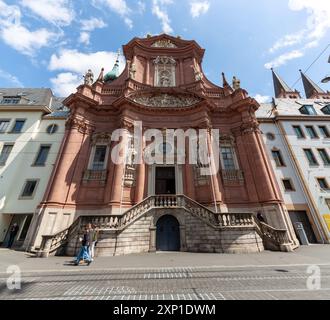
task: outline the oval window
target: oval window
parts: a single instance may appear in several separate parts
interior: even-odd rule
[[[48,126],[47,129],[46,128],[48,134],[55,134],[58,130],[58,125],[56,124],[52,124]]]

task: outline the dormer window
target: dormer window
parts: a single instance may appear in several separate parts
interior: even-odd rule
[[[305,105],[303,106],[299,109],[299,110],[301,114],[310,115],[317,115],[317,114],[313,106],[314,105]]]
[[[329,115],[330,113],[330,105],[327,105],[320,110],[325,114]]]
[[[9,97],[11,96],[4,96],[2,100],[1,99],[1,104],[5,104],[12,105],[19,104],[19,103],[21,99],[21,97],[17,96]]]

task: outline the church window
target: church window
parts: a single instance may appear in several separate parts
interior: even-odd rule
[[[163,56],[165,57],[158,57],[154,60],[155,68],[155,80],[154,82],[155,86],[160,87],[174,87],[176,84],[175,75],[176,65],[176,61],[171,57],[167,57]]]
[[[91,169],[94,170],[104,170],[105,168],[106,163],[107,147],[106,145],[98,145],[96,146],[95,147],[94,152],[92,160]]]

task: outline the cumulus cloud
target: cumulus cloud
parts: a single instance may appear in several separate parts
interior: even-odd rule
[[[70,72],[65,72],[67,73],[62,73],[58,74],[55,78],[50,79],[52,86],[53,92],[57,95],[62,97],[66,97],[75,92],[75,89],[82,83],[82,79],[77,75]]]
[[[163,32],[168,34],[173,32],[173,30],[171,26],[171,21],[167,12],[166,7],[166,6],[171,4],[174,2],[171,0],[153,0],[152,5],[152,13],[160,20],[162,27]]]
[[[271,97],[266,95],[256,94],[254,97],[255,100],[257,100],[257,102],[262,103],[266,103],[270,101],[271,99]]]
[[[62,96],[66,96],[74,91],[77,86],[82,83],[83,76],[88,69],[93,70],[95,80],[102,68],[105,68],[106,72],[111,70],[117,57],[117,53],[102,51],[91,53],[83,53],[76,50],[69,50],[65,49],[56,54],[52,54],[49,64],[48,69],[52,71],[62,71],[56,77],[51,79],[51,84],[52,82],[54,92]],[[125,66],[125,62],[124,57],[120,57],[120,72],[122,72]]]
[[[50,44],[51,40],[57,39],[59,35],[54,33],[50,31],[45,28],[41,28],[33,31],[30,30],[21,23],[21,12],[18,6],[12,5],[7,5],[4,1],[0,0],[0,36],[3,41],[8,45],[20,52],[26,55],[33,56],[37,50],[41,48]]]
[[[124,20],[127,26],[131,29],[133,26],[133,22],[129,17],[130,13],[131,15],[131,10],[128,6],[125,0],[92,0],[92,4],[97,7],[104,6],[108,7],[110,10],[120,15]]]
[[[202,14],[203,14],[207,13],[210,7],[210,2],[208,1],[192,1],[190,4],[190,12],[193,18],[197,18],[198,17]]]
[[[265,68],[269,69],[271,68],[275,68],[280,66],[286,64],[286,62],[294,59],[299,58],[304,56],[304,54],[302,51],[298,50],[294,50],[289,52],[288,52],[281,55],[277,57],[271,61],[265,64]]]
[[[320,42],[325,36],[330,29],[330,1],[326,0],[289,0],[288,3],[289,9],[293,11],[306,11],[308,15],[305,26],[304,28],[293,33],[285,35],[274,43],[274,44],[269,50],[270,53],[274,53],[281,49],[296,46],[296,50],[292,50],[289,52],[285,53],[274,59],[274,61],[280,63],[279,65],[284,64],[289,60],[301,57],[308,49],[318,46]],[[273,62],[269,62],[264,66],[268,67]]]
[[[79,42],[84,44],[87,45],[90,43],[90,38],[91,34],[90,34],[93,30],[107,27],[107,25],[102,19],[96,18],[91,18],[89,19],[80,21],[81,24],[81,28],[82,32],[80,33]]]
[[[55,24],[61,26],[65,26],[70,25],[73,20],[75,16],[74,11],[72,7],[71,1],[67,0],[21,0],[20,3],[23,7],[30,9],[33,13],[47,21]]]

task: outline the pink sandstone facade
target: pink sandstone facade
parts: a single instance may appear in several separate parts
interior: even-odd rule
[[[203,73],[202,62],[204,51],[195,41],[188,41],[166,35],[143,38],[135,38],[123,47],[126,60],[126,67],[120,76],[101,73],[97,80],[80,86],[64,102],[71,110],[62,147],[43,201],[34,220],[34,236],[31,242],[33,248],[39,248],[42,256],[58,250],[61,243],[62,253],[74,254],[79,246],[77,236],[83,223],[92,222],[100,228],[100,236],[97,255],[114,255],[161,250],[175,250],[199,252],[259,252],[268,248],[277,250],[290,251],[298,245],[287,211],[283,203],[270,162],[267,156],[255,114],[258,104],[240,85],[235,78],[231,87],[223,76],[223,88],[211,83]],[[197,164],[175,164],[149,165],[144,162],[137,164],[114,164],[110,155],[117,142],[110,139],[115,129],[124,128],[128,137],[133,133],[134,121],[142,121],[143,132],[149,129],[208,129],[220,129],[220,170],[215,174],[208,176],[200,175],[201,166]],[[256,217],[257,213],[262,213],[266,223],[260,223]],[[143,140],[141,147],[142,154],[150,142]],[[186,159],[190,145],[186,140]]]

